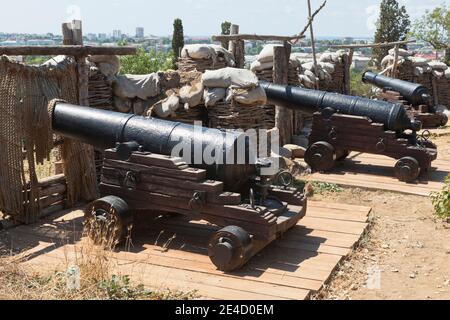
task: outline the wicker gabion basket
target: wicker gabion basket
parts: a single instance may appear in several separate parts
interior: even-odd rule
[[[240,104],[236,102],[229,103],[225,102],[222,102],[213,107],[208,107],[208,115],[209,127],[221,129],[240,129],[244,130],[255,129],[270,129],[274,127],[271,123],[267,123],[265,115],[266,115],[266,110],[260,106],[252,106]]]

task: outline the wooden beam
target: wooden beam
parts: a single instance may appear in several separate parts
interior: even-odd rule
[[[395,78],[397,77],[397,70],[399,59],[399,50],[400,48],[398,44],[394,46],[394,61],[392,71],[392,77]]]
[[[289,61],[288,57],[290,56],[291,47],[286,41],[284,46],[274,46],[274,75],[273,80],[275,84],[286,85],[288,84],[288,75]],[[276,128],[279,130],[280,146],[283,146],[290,143],[292,138],[293,132],[293,111],[286,108],[276,106]]]
[[[351,69],[353,61],[354,53],[354,49],[352,48],[350,48],[346,66],[344,71],[345,83],[344,93],[348,95],[352,94],[351,93]]]
[[[327,1],[324,1],[320,7],[311,15],[310,13],[309,17],[308,22],[307,24],[302,31],[303,32],[300,32],[298,36],[304,36],[308,29],[312,24],[315,18],[321,11],[326,5],[327,3]]]
[[[58,55],[77,56],[100,55],[135,55],[138,50],[134,47],[112,47],[92,46],[70,45],[64,46],[16,46],[0,47],[0,55],[18,56],[21,55],[25,56],[30,55],[54,56]]]
[[[361,44],[341,45],[332,45],[328,47],[332,48],[336,48],[349,49],[354,48],[352,49],[360,48],[364,48],[383,47],[393,47],[396,45],[401,45],[405,44],[414,43],[417,41],[415,40],[409,40],[407,41],[402,41],[385,43],[367,44]]]
[[[214,41],[234,41],[243,40],[266,41],[288,41],[299,40],[305,38],[305,36],[304,35],[298,36],[283,36],[267,35],[245,34],[238,34],[236,35],[221,35],[213,36],[212,39]]]
[[[313,57],[314,71],[316,78],[319,78],[318,68],[318,64],[317,60],[316,51],[315,41],[313,25],[313,19],[312,14],[311,1],[307,0],[308,7],[309,21],[309,26],[311,39],[312,51]],[[315,89],[320,89],[319,86],[320,86],[318,81],[315,86]]]

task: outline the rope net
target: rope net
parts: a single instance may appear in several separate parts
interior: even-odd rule
[[[50,155],[54,147],[54,136],[51,129],[51,119],[49,115],[49,103],[55,99],[62,99],[75,105],[78,101],[77,77],[76,64],[68,59],[56,66],[48,67],[37,67],[27,66],[11,61],[3,55],[0,59],[0,211],[18,221],[26,223],[30,223],[38,219],[41,209],[39,203],[39,183],[35,166],[51,160]],[[77,142],[65,139],[58,152],[62,156],[67,183],[67,206],[73,206],[79,201],[89,201],[97,198],[97,189],[92,148]]]

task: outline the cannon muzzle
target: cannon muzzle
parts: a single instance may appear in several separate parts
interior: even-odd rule
[[[403,105],[357,97],[322,91],[306,89],[299,87],[276,85],[272,83],[262,82],[259,84],[265,89],[269,104],[271,104],[310,114],[317,112],[326,112],[329,114],[338,113],[357,116],[368,117],[374,122],[381,123],[385,125],[386,130],[397,131],[402,131],[410,129],[414,131],[419,131],[422,127],[421,122],[410,118],[407,113]]]
[[[371,84],[379,88],[384,89],[392,90],[397,92],[401,94],[411,105],[415,106],[424,105],[431,105],[431,97],[429,91],[426,87],[422,85],[401,80],[374,73],[370,71],[368,71],[363,74],[362,81],[365,83]]]

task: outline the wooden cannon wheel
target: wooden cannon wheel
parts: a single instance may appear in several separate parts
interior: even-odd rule
[[[307,149],[305,156],[305,160],[308,165],[315,171],[326,171],[330,170],[335,167],[336,161],[336,150],[330,143],[321,141],[314,144]]]
[[[85,214],[84,226],[86,235],[92,239],[96,245],[102,245],[109,248],[113,248],[124,241],[131,228],[133,220],[132,212],[127,203],[123,199],[113,196],[108,196],[93,202],[86,211]]]
[[[416,180],[419,176],[420,174],[420,167],[419,163],[415,158],[409,157],[404,157],[397,162],[395,166],[395,172],[396,176],[400,181],[405,182],[412,182]]]
[[[252,241],[250,236],[246,231],[239,227],[233,226],[229,226],[217,232],[210,240],[208,248],[209,256],[213,264],[220,270],[226,272],[230,272],[241,268],[248,260],[251,257],[250,254],[252,250]]]

